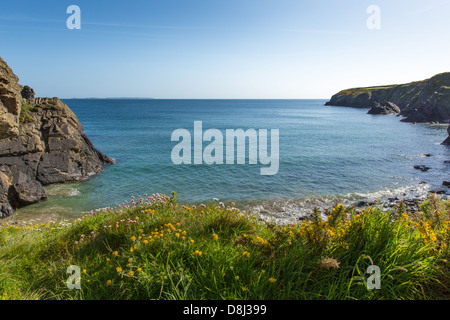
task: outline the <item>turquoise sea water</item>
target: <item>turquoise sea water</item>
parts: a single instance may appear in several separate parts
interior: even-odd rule
[[[115,205],[138,195],[176,191],[183,201],[204,202],[216,197],[224,201],[256,205],[262,212],[273,210],[286,215],[296,214],[317,204],[343,199],[366,199],[426,192],[427,188],[440,186],[443,180],[449,180],[449,166],[443,163],[450,158],[450,148],[440,145],[447,135],[446,126],[402,123],[398,117],[367,115],[367,110],[341,107],[324,106],[325,100],[203,100],[76,99],[63,101],[76,113],[87,135],[98,149],[116,160],[116,164],[105,167],[104,172],[84,182],[46,187],[50,200],[18,210],[17,215],[24,218],[43,214],[70,217],[80,215],[83,211]],[[177,143],[171,141],[172,131],[183,127],[193,133],[194,121],[203,121],[203,130],[218,129],[225,133],[225,129],[280,129],[280,164],[278,174],[271,176],[260,176],[260,165],[173,165],[170,152]],[[427,172],[416,171],[413,166],[420,164],[433,168]],[[428,158],[421,154],[432,154]],[[418,185],[422,181],[429,183]]]

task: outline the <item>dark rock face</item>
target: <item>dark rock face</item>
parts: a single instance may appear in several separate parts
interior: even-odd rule
[[[371,108],[368,112],[368,114],[379,115],[384,115],[397,114],[401,112],[400,108],[395,104],[391,102],[387,102],[382,104],[376,102],[374,107]]]
[[[377,107],[377,104],[385,105],[390,102],[396,105],[400,108],[400,116],[406,117],[401,121],[423,123],[427,122],[446,123],[450,123],[450,73],[442,73],[424,81],[420,81],[402,85],[393,85],[380,87],[362,88],[357,88],[344,90],[334,95],[326,105],[341,106],[361,108],[370,108]]]
[[[11,215],[14,209],[47,199],[43,186],[50,184],[77,181],[83,180],[102,171],[105,164],[113,163],[113,160],[96,149],[83,132],[83,128],[74,113],[59,98],[34,98],[34,91],[30,88],[22,88],[18,83],[18,79],[4,61],[0,57],[0,205],[0,217],[5,217]],[[23,117],[26,121],[18,121]],[[15,109],[18,104],[19,110]]]
[[[33,89],[28,86],[24,86],[21,92],[21,94],[22,98],[27,99],[25,100],[31,101],[35,99],[35,93]]]

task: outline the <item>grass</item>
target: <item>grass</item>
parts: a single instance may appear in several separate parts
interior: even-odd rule
[[[19,117],[19,123],[22,124],[30,122],[34,122],[35,120],[28,112],[33,110],[28,102],[22,105]]]
[[[297,224],[281,225],[260,221],[250,214],[216,201],[196,206],[179,204],[174,193],[171,197],[158,194],[136,198],[115,207],[93,211],[76,220],[33,224],[12,225],[4,222],[0,228],[0,298],[7,299],[162,299],[172,300],[189,299],[234,300],[273,299],[449,299],[449,230],[450,202],[433,197],[423,203],[420,212],[413,214],[406,213],[403,204],[387,212],[378,207],[361,210],[337,205],[326,212],[328,219],[323,220],[317,209],[310,220]],[[70,290],[67,286],[67,268],[72,265],[79,266],[81,275],[81,290]],[[379,266],[381,289],[368,289],[372,279],[367,271],[370,265]]]

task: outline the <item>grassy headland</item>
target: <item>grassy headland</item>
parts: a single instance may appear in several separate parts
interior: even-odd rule
[[[328,218],[324,221],[317,210],[311,219],[297,224],[281,225],[261,221],[249,214],[216,201],[196,206],[179,204],[175,196],[152,195],[136,198],[115,208],[92,211],[81,218],[71,221],[16,225],[5,223],[0,227],[0,298],[7,299],[268,299],[448,299],[450,283],[449,269],[450,215],[450,202],[431,197],[421,205],[421,211],[413,214],[406,212],[402,204],[389,211],[374,206],[361,210],[338,205],[326,212]],[[81,273],[81,290],[69,290],[66,283],[69,276],[66,269],[71,265],[79,266]],[[381,289],[368,289],[369,275],[366,271],[370,265],[379,266],[381,273]]]

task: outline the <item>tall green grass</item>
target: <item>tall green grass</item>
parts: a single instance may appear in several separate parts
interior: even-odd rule
[[[317,209],[311,219],[297,224],[282,225],[261,221],[248,213],[215,201],[198,207],[179,204],[175,196],[154,195],[136,198],[120,207],[93,211],[74,221],[64,221],[35,224],[11,225],[5,222],[0,229],[0,297],[4,299],[200,299],[262,299],[449,299],[449,229],[450,203],[433,197],[423,203],[419,213],[406,213],[403,204],[386,212],[379,206],[362,210],[337,205],[326,212],[327,219],[323,220]],[[67,288],[67,268],[71,265],[79,266],[81,273],[81,290]],[[373,264],[380,268],[381,289],[369,289],[367,268]]]

